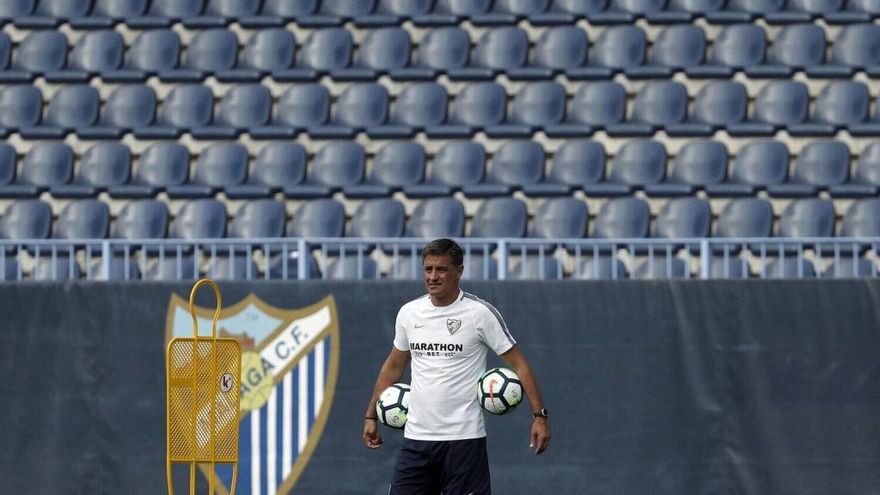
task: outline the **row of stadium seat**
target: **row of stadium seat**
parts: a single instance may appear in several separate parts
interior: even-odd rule
[[[729,77],[741,69],[751,78],[789,77],[802,69],[809,77],[828,78],[851,77],[858,69],[880,78],[880,25],[860,24],[843,27],[833,41],[827,39],[822,26],[798,23],[779,30],[769,47],[765,29],[750,23],[725,26],[710,45],[702,28],[690,25],[667,26],[650,46],[645,31],[633,25],[604,28],[591,45],[585,30],[572,26],[546,29],[531,49],[527,31],[514,26],[487,30],[473,47],[468,31],[460,28],[437,28],[428,32],[414,49],[410,34],[402,28],[384,28],[371,31],[355,49],[352,33],[342,28],[316,29],[299,47],[293,33],[280,27],[256,31],[242,48],[235,33],[224,29],[201,30],[184,49],[178,34],[170,30],[144,31],[126,48],[122,34],[111,30],[92,31],[82,36],[70,52],[66,36],[58,31],[34,31],[15,46],[7,34],[0,32],[0,83],[29,82],[39,75],[53,82],[84,82],[96,75],[107,81],[143,81],[154,75],[167,82],[198,82],[212,75],[225,82],[254,82],[268,75],[279,81],[314,81],[327,74],[335,80],[374,80],[385,73],[398,80],[432,80],[442,73],[455,80],[489,80],[501,73],[514,80],[551,79],[562,72],[571,80],[610,79],[620,72],[633,79],[668,78],[680,71],[692,78]]]
[[[132,27],[166,26],[178,20],[191,27],[222,26],[234,21],[247,26],[273,26],[292,21],[309,26],[340,25],[350,20],[360,25],[387,25],[410,21],[420,25],[440,25],[453,24],[466,20],[476,25],[513,24],[524,19],[534,24],[568,24],[584,17],[594,24],[631,23],[639,17],[655,23],[689,22],[696,16],[704,16],[711,22],[725,23],[750,21],[759,16],[771,23],[803,22],[819,17],[829,22],[865,22],[877,16],[880,6],[876,0],[847,0],[842,0],[433,0],[95,0],[17,0],[4,2],[0,8],[0,18],[12,19],[16,27],[53,28],[65,21],[78,28],[107,27],[120,20]]]
[[[134,256],[127,259],[119,254],[109,259],[109,270],[105,271],[102,258],[96,256],[89,262],[62,254],[36,256],[28,274],[16,258],[9,256],[0,261],[0,281],[18,280],[20,270],[24,280],[64,280],[82,278],[105,280],[191,280],[204,276],[219,280],[268,278],[273,279],[298,278],[298,258],[275,255],[269,259],[268,265],[240,254],[232,256],[221,254],[201,258],[199,264],[193,255],[171,256],[162,258]],[[507,277],[511,279],[647,279],[698,278],[699,271],[682,259],[675,257],[625,260],[608,256],[585,256],[569,271],[557,257],[528,255],[515,258]],[[710,258],[709,273],[712,278],[738,279],[759,276],[763,278],[813,278],[818,276],[833,278],[878,277],[876,261],[862,257],[843,256],[820,263],[805,258],[787,257],[767,257],[762,269],[753,269],[745,258],[716,256]],[[307,259],[308,278],[351,279],[377,279],[383,276],[377,261],[370,257],[349,255],[327,257],[321,264],[311,254]],[[464,279],[498,279],[497,259],[473,254],[465,265]],[[408,256],[401,256],[393,260],[384,277],[391,279],[419,279],[421,266]],[[825,264],[823,271],[816,270]]]
[[[486,239],[511,238],[560,239],[630,239],[650,237],[659,239],[732,238],[759,238],[775,236],[781,238],[880,237],[880,199],[874,198],[854,201],[844,213],[838,230],[835,208],[831,201],[815,198],[791,200],[776,222],[771,204],[766,200],[755,198],[736,199],[728,202],[715,219],[709,201],[698,198],[678,198],[667,201],[653,220],[647,201],[634,197],[608,199],[591,220],[586,202],[573,198],[552,198],[541,202],[530,220],[525,202],[515,198],[494,198],[482,200],[469,225],[462,203],[452,198],[434,198],[420,201],[408,218],[401,203],[392,199],[376,199],[362,202],[347,223],[343,204],[331,199],[304,201],[289,220],[282,202],[267,199],[243,202],[230,221],[225,203],[210,199],[191,200],[185,203],[171,221],[166,203],[154,200],[136,200],[126,204],[113,221],[107,204],[98,200],[69,201],[54,222],[51,205],[39,200],[17,200],[7,207],[0,221],[0,239],[13,240],[40,239],[205,239],[332,238],[467,237]]]
[[[651,197],[692,196],[701,191],[712,197],[750,196],[765,190],[772,197],[810,197],[827,190],[834,198],[877,196],[880,185],[880,141],[869,145],[855,160],[845,142],[827,140],[808,143],[793,159],[787,146],[780,141],[762,140],[745,143],[730,160],[726,146],[719,141],[696,141],[686,144],[670,161],[663,143],[651,140],[629,140],[609,158],[602,144],[589,140],[568,140],[557,149],[549,161],[542,145],[532,141],[508,141],[490,155],[480,143],[457,141],[446,143],[430,158],[420,144],[394,140],[381,147],[369,161],[363,146],[353,142],[335,142],[325,145],[311,158],[300,144],[276,142],[265,145],[253,159],[245,146],[237,143],[215,143],[206,148],[194,159],[186,145],[160,142],[149,146],[135,159],[127,146],[119,143],[96,143],[77,159],[68,144],[36,143],[19,162],[13,145],[0,144],[0,198],[34,198],[47,191],[57,198],[88,198],[106,191],[113,198],[148,198],[163,192],[172,198],[209,198],[221,192],[229,199],[265,198],[280,193],[294,199],[328,197],[340,191],[351,199],[386,197],[400,190],[410,198],[444,197],[459,191],[472,198],[508,196],[519,190],[532,197],[565,196],[583,190],[589,198],[630,195],[640,189]]]
[[[613,82],[583,82],[570,97],[563,86],[554,82],[527,82],[510,98],[501,84],[486,82],[468,83],[451,99],[444,86],[434,83],[410,83],[393,100],[384,85],[373,83],[350,84],[334,102],[328,88],[319,84],[296,84],[285,91],[276,103],[268,87],[258,84],[240,84],[230,87],[217,103],[209,86],[184,85],[173,88],[160,104],[150,85],[124,85],[114,90],[102,104],[97,88],[79,84],[61,86],[44,107],[41,89],[28,85],[7,86],[0,91],[0,125],[4,134],[17,133],[26,139],[60,139],[73,132],[84,139],[117,139],[130,132],[140,139],[175,139],[188,132],[196,139],[233,139],[244,133],[258,139],[290,139],[302,131],[315,139],[349,139],[362,132],[379,139],[410,138],[422,130],[430,138],[466,138],[483,131],[490,137],[528,137],[539,131],[551,137],[589,136],[600,130],[611,136],[646,137],[662,131],[671,136],[710,136],[722,129],[732,136],[772,136],[783,129],[793,135],[832,136],[842,129],[856,136],[880,136],[880,96],[871,116],[871,95],[866,84],[853,81],[836,81],[825,84],[812,105],[808,87],[799,81],[776,81],[765,83],[755,97],[749,112],[749,95],[743,83],[719,80],[704,85],[691,102],[686,86],[678,82],[648,82],[630,99],[623,85]]]

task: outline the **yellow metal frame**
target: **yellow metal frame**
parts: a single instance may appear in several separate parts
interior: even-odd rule
[[[201,279],[193,285],[189,299],[189,308],[193,321],[193,338],[172,338],[166,349],[166,458],[168,493],[173,495],[172,466],[178,463],[190,465],[190,495],[195,495],[197,464],[210,464],[211,476],[208,476],[209,494],[215,494],[216,464],[232,464],[232,478],[229,495],[234,495],[238,471],[240,404],[241,344],[233,338],[217,338],[217,324],[222,308],[222,297],[218,285],[210,279]],[[196,291],[205,284],[213,289],[217,304],[213,317],[210,337],[200,336],[195,304]],[[226,375],[231,375],[233,380],[230,389],[224,392],[219,385]],[[222,357],[222,363],[218,366],[218,352]],[[200,415],[200,402],[204,403]],[[183,354],[191,349],[190,355]]]

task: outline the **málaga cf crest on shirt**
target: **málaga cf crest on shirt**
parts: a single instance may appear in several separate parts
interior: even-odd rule
[[[335,302],[332,295],[306,308],[286,309],[273,307],[251,294],[241,301],[223,309],[218,324],[218,337],[233,337],[242,344],[240,448],[239,470],[236,493],[261,495],[286,494],[291,490],[304,469],[322,434],[332,401],[338,372],[339,350],[339,331]],[[166,342],[175,336],[192,336],[192,320],[188,310],[188,301],[172,293],[167,313],[166,326]],[[232,470],[220,465],[213,474],[207,466],[201,466],[203,476],[214,476],[220,494],[228,494]],[[213,308],[196,308],[201,335],[209,335]]]

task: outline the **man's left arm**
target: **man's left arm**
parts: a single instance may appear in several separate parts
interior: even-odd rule
[[[533,411],[543,411],[545,407],[543,401],[537,381],[526,359],[517,344],[510,349],[500,355],[512,370],[518,374],[523,388]],[[551,435],[550,430],[549,417],[535,416],[531,431],[530,442],[530,448],[535,448],[535,454],[541,454],[549,445]]]

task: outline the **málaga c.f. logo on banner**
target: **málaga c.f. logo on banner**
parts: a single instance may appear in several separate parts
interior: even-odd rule
[[[239,340],[242,345],[240,451],[237,493],[254,495],[285,494],[290,491],[305,468],[323,432],[335,391],[339,360],[339,330],[335,301],[331,295],[310,306],[297,309],[275,308],[251,293],[244,300],[223,308],[217,325],[219,337],[230,337]],[[166,316],[166,342],[175,337],[192,335],[192,320],[186,299],[172,293]],[[214,476],[218,493],[228,494],[232,472],[222,468],[211,474],[210,467],[201,466],[200,470],[206,476]],[[209,333],[214,308],[196,308],[201,333]]]

